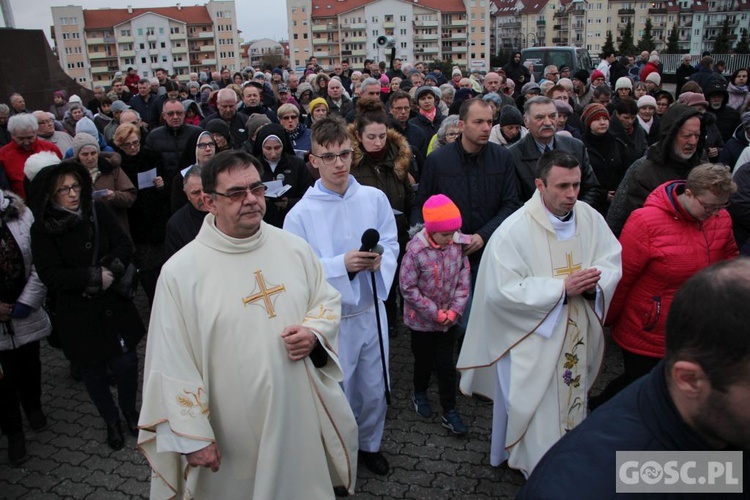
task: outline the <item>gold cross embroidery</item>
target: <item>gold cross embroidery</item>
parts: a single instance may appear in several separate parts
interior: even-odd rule
[[[572,252],[566,252],[566,266],[553,269],[555,277],[565,275],[570,276],[574,272],[582,269],[581,264],[573,264],[573,259]]]
[[[254,274],[256,278],[256,282],[260,290],[258,293],[255,293],[243,299],[243,305],[251,304],[263,299],[264,304],[263,306],[267,311],[269,319],[276,316],[272,300],[273,296],[285,292],[285,285],[274,286],[268,288],[261,271],[256,271]]]

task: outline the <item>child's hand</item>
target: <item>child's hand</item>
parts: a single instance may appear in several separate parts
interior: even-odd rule
[[[438,311],[437,316],[437,322],[442,325],[446,325],[449,320],[446,311],[442,309]]]

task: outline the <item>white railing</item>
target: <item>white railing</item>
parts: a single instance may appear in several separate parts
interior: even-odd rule
[[[738,68],[746,68],[750,67],[750,54],[712,54],[711,56],[715,63],[723,60],[726,64],[726,70],[723,74],[728,77]],[[683,54],[661,54],[660,59],[663,66],[663,73],[670,74],[674,74],[676,70],[682,62]],[[701,57],[696,55],[692,55],[691,60],[691,64],[695,65],[700,61]]]

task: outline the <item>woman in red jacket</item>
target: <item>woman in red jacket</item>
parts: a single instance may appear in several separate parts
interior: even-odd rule
[[[623,275],[613,298],[607,319],[612,328],[613,339],[621,347],[625,370],[623,375],[611,382],[600,396],[592,398],[591,409],[601,404],[632,382],[649,372],[664,355],[665,323],[674,295],[684,282],[699,271],[716,262],[737,257],[738,249],[733,238],[731,218],[725,209],[731,193],[737,189],[730,172],[724,165],[702,164],[693,169],[686,180],[669,181],[655,189],[646,200],[644,207],[633,212],[627,221],[621,235]]]

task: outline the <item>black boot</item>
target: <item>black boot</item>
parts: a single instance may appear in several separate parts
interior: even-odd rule
[[[22,431],[8,436],[8,454],[9,462],[14,465],[22,463],[27,457],[24,433]]]
[[[107,442],[110,447],[114,450],[121,450],[124,446],[124,438],[119,419],[111,422],[107,423]]]

